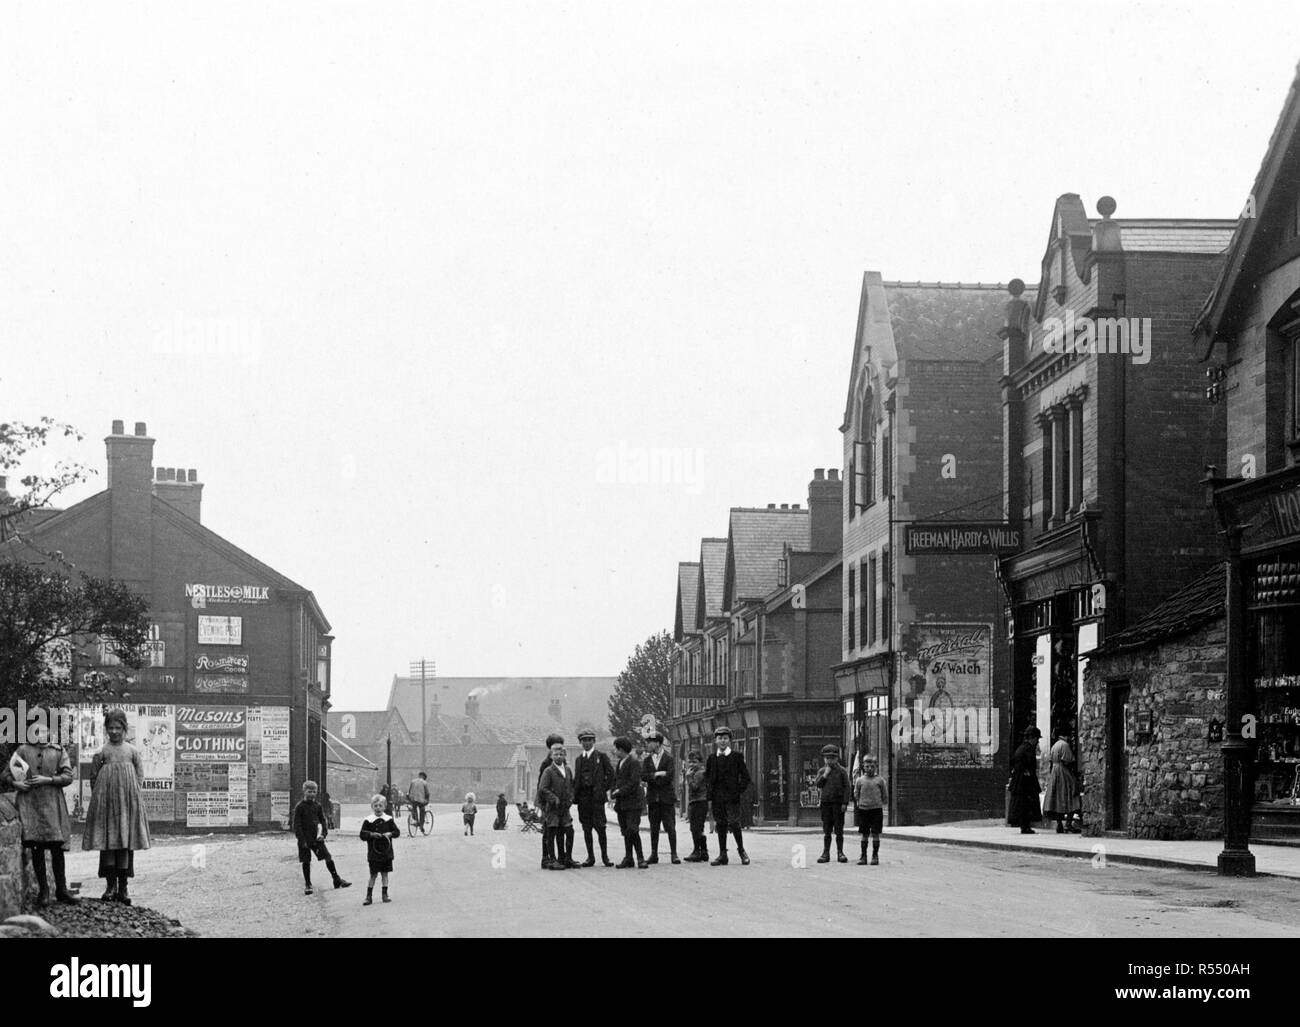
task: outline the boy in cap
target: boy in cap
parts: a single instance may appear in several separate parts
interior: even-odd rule
[[[554,835],[551,828],[544,825],[542,835],[542,854],[541,869],[550,869],[555,860],[555,852]],[[563,745],[564,741],[562,735],[552,733],[547,736],[545,743],[548,752],[538,769],[538,782],[552,762],[551,751],[556,742]],[[534,802],[537,807],[544,808],[540,798],[535,795]]]
[[[705,768],[706,791],[713,811],[720,852],[710,866],[728,865],[727,844],[727,831],[731,831],[736,842],[737,851],[743,865],[749,865],[750,861],[744,849],[741,825],[741,797],[750,783],[750,777],[742,755],[731,748],[731,733],[729,728],[723,726],[715,729],[714,736],[716,751],[709,756]]]
[[[609,791],[614,785],[614,770],[608,755],[594,748],[595,732],[584,728],[578,736],[583,751],[576,757],[573,767],[576,804],[582,828],[587,857],[582,866],[591,867],[595,865],[593,846],[593,829],[598,837],[602,863],[606,868],[614,865],[608,856],[608,852],[605,808]]]
[[[649,750],[643,761],[643,769],[646,788],[646,801],[651,837],[651,855],[648,861],[651,865],[659,863],[657,852],[661,826],[666,833],[670,849],[671,864],[677,865],[682,861],[677,857],[675,826],[675,766],[672,756],[662,748],[664,737],[661,732],[656,731],[646,736],[646,743]]]
[[[816,862],[827,863],[830,859],[830,843],[832,831],[835,835],[837,850],[837,862],[848,863],[843,847],[843,833],[846,806],[850,799],[850,783],[847,772],[839,763],[840,749],[831,743],[822,748],[824,763],[815,780],[821,796],[820,807],[824,839],[823,852]]]
[[[640,818],[643,807],[642,790],[643,765],[632,755],[633,743],[627,737],[618,737],[614,742],[617,759],[615,771],[615,785],[611,792],[625,845],[625,857],[616,867],[622,869],[630,868],[635,865],[639,869],[647,869],[649,865],[644,859],[639,830]]]
[[[693,750],[687,755],[686,781],[689,825],[694,845],[692,854],[685,858],[685,862],[707,862],[709,858],[705,833],[705,822],[708,812],[708,798],[705,781],[705,770],[702,758],[698,751]]]

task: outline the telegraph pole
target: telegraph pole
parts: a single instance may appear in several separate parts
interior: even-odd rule
[[[422,659],[410,662],[410,675],[412,679],[419,677],[421,688],[421,715],[420,726],[421,748],[421,770],[427,771],[427,732],[426,728],[427,712],[426,691],[428,682],[436,678],[436,661]]]

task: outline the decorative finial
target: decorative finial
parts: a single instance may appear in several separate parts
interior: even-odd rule
[[[1014,278],[1007,284],[1008,291],[1012,297],[1019,298],[1025,290],[1025,283],[1020,278]]]
[[[1107,195],[1100,198],[1097,202],[1097,209],[1103,218],[1108,218],[1115,212],[1117,205],[1113,197]]]

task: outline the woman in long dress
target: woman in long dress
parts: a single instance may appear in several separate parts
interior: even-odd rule
[[[1068,820],[1070,833],[1080,833],[1080,829],[1074,821],[1074,815],[1080,811],[1080,798],[1075,768],[1075,757],[1067,740],[1067,731],[1063,728],[1058,728],[1055,734],[1055,740],[1049,752],[1049,771],[1043,801],[1043,813],[1056,821],[1056,833],[1065,833]]]
[[[91,762],[92,795],[88,807],[82,842],[83,850],[99,849],[100,853],[99,876],[107,880],[103,900],[131,904],[128,892],[127,879],[134,876],[133,851],[149,849],[150,841],[142,788],[143,770],[140,752],[125,739],[127,728],[126,713],[120,709],[111,709],[103,716],[107,741]]]

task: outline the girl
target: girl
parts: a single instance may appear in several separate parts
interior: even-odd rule
[[[466,795],[464,804],[462,807],[463,821],[465,825],[465,835],[472,837],[477,809],[475,803],[475,794],[471,792]]]
[[[83,850],[100,849],[99,876],[106,879],[107,887],[102,899],[131,905],[126,879],[133,876],[133,852],[151,847],[141,784],[143,778],[142,761],[138,750],[126,740],[127,722],[125,711],[115,708],[104,713],[104,724],[107,740],[91,762],[92,795],[88,806],[82,842]]]
[[[374,815],[361,823],[360,839],[367,842],[367,854],[370,873],[366,895],[363,905],[373,904],[373,890],[376,877],[382,875],[382,902],[389,903],[388,885],[389,875],[393,868],[393,852],[392,839],[400,836],[400,830],[391,815],[386,812],[387,798],[379,793],[372,797],[370,805]]]
[[[1049,752],[1049,772],[1043,800],[1043,813],[1056,822],[1056,833],[1065,833],[1067,829],[1071,833],[1082,833],[1075,821],[1076,816],[1081,817],[1081,804],[1075,769],[1075,758],[1068,741],[1068,727],[1060,725],[1055,732],[1055,740]]]
[[[65,853],[70,843],[70,821],[63,789],[73,782],[72,764],[65,749],[51,740],[47,726],[39,722],[29,730],[33,740],[19,746],[10,761],[10,772],[17,795],[16,803],[22,827],[22,840],[31,857],[39,890],[37,905],[43,907],[49,903],[49,891],[45,863],[45,852],[50,852],[58,903],[74,903],[78,901],[66,888]],[[26,766],[26,773],[19,775],[15,770]]]

